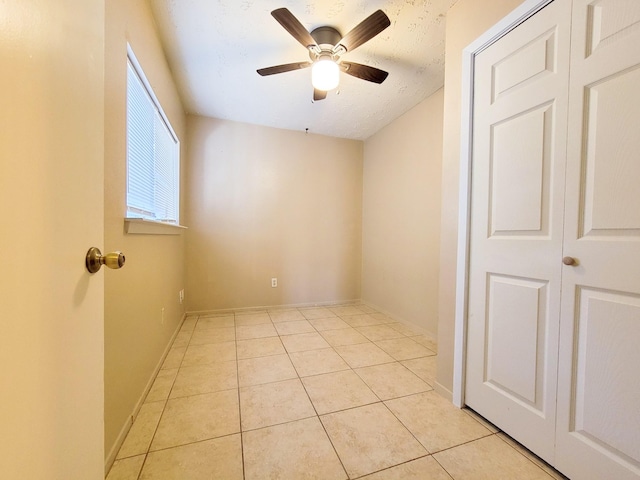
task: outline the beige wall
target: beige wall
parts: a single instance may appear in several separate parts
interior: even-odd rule
[[[441,390],[452,391],[453,369],[453,353],[458,230],[459,168],[460,160],[460,129],[462,78],[461,66],[463,49],[514,9],[521,4],[523,0],[493,0],[489,2],[482,2],[475,0],[459,0],[447,13],[444,119],[442,181],[443,189],[442,200],[440,266],[439,315],[438,337],[439,349],[437,380]]]
[[[106,5],[105,91],[105,230],[104,247],[105,251],[122,250],[126,256],[126,264],[121,271],[104,271],[105,283],[105,454],[109,460],[140,399],[184,313],[184,306],[179,304],[178,291],[185,286],[184,261],[184,236],[136,235],[124,234],[123,223],[126,207],[126,74],[127,42],[128,40],[182,144],[184,172],[185,117],[159,42],[149,7],[145,0],[107,0]],[[164,323],[162,323],[162,308],[164,308]]]
[[[430,97],[365,141],[364,152],[362,299],[379,307],[396,318],[416,325],[423,331],[435,337],[437,330],[439,250],[442,136],[442,113],[444,93],[442,88]]]
[[[189,312],[241,307],[287,305],[345,301],[360,298],[362,183],[362,142],[194,116],[188,118],[189,170],[187,184],[188,195],[186,221],[188,226],[187,272],[188,276],[186,295]],[[271,288],[271,277],[278,277],[278,288]]]

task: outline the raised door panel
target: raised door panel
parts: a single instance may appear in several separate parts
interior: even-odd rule
[[[574,435],[607,455],[617,456],[635,464],[640,457],[640,416],[627,414],[639,408],[635,401],[640,395],[637,367],[640,363],[640,350],[636,342],[640,335],[640,296],[626,293],[579,287],[575,320],[576,341],[574,347],[575,374],[572,385],[574,398],[570,421]]]
[[[552,145],[552,136],[554,127],[553,110],[553,103],[546,103],[507,119],[491,127],[490,182],[490,236],[533,235],[549,235],[549,210],[550,172]]]
[[[636,158],[640,149],[640,136],[638,130],[640,123],[640,95],[636,94],[640,81],[640,67],[619,72],[595,84],[585,87],[586,98],[584,110],[584,118],[586,123],[583,174],[585,179],[582,196],[584,203],[580,208],[583,214],[581,236],[629,236],[640,237],[640,190],[638,182],[640,178],[640,161],[629,161]]]
[[[622,37],[628,34],[634,34],[633,30],[640,22],[640,12],[637,7],[637,0],[599,0],[590,2],[586,6],[586,10],[579,14],[582,18],[586,13],[587,27],[585,41],[585,50],[586,56],[596,53],[598,49],[605,49],[610,45],[620,41]],[[577,8],[583,8],[585,2],[581,2],[581,5]]]
[[[485,372],[484,382],[492,387],[502,395],[544,416],[543,393],[545,375],[544,360],[548,352],[545,352],[545,332],[548,321],[547,314],[547,282],[500,275],[490,275],[488,288],[484,368]],[[505,362],[505,357],[512,361]]]

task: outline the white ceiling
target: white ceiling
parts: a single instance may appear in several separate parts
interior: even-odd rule
[[[187,112],[212,117],[294,130],[344,138],[365,139],[439,89],[444,84],[444,41],[446,12],[457,0],[150,0],[170,66],[177,82]],[[370,65],[389,72],[389,77],[379,85],[341,73],[340,86],[322,101],[312,102],[311,68],[263,77],[257,75],[256,69],[276,65],[309,60],[308,52],[269,14],[272,10],[285,6],[310,31],[319,26],[328,25],[345,34],[377,9],[382,9],[391,20],[391,26],[365,44],[344,55],[344,60]]]

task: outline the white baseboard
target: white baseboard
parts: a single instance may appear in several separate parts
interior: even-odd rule
[[[436,381],[433,386],[435,392],[450,402],[453,402],[453,392],[450,390],[444,387],[443,385]]]
[[[352,300],[317,302],[309,303],[287,304],[279,305],[246,307],[232,308],[192,311],[188,311],[186,315],[208,315],[235,312],[247,312],[267,310],[283,309],[323,307],[361,303],[361,300],[357,299]]]
[[[138,414],[157,376],[172,345],[184,322],[187,317],[187,313],[184,313],[169,341],[160,359],[150,377],[146,385],[131,414],[121,429],[116,440],[105,459],[105,477],[115,461],[116,456],[132,426],[134,421]]]

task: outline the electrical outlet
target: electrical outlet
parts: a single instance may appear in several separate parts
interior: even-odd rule
[[[183,304],[184,300],[184,289],[181,289],[179,293],[179,303],[182,304]]]
[[[277,277],[276,279],[275,277],[271,279],[271,287],[274,288],[278,286],[278,282]]]

